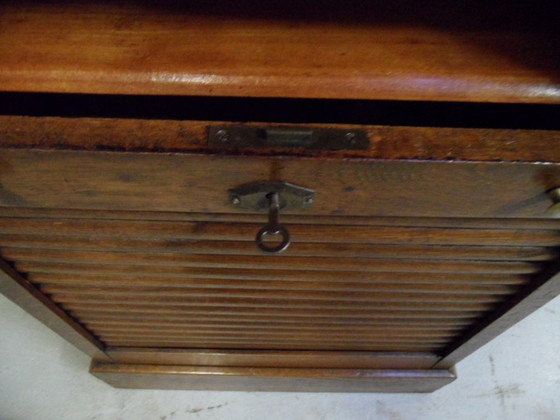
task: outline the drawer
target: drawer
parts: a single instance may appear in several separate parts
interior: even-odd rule
[[[116,386],[221,389],[389,391],[431,391],[454,379],[448,368],[554,294],[560,246],[560,221],[546,212],[556,198],[548,192],[560,184],[560,164],[534,160],[540,151],[527,145],[560,142],[558,132],[329,125],[312,125],[313,129],[363,130],[371,142],[365,150],[312,150],[301,148],[216,147],[206,144],[210,125],[233,126],[230,122],[104,120],[19,117],[1,117],[0,122],[0,250],[3,261],[2,291],[21,302],[22,287],[57,319],[50,325],[95,357],[91,372]],[[291,234],[292,243],[284,253],[264,254],[255,244],[255,233],[267,223],[266,211],[245,210],[232,203],[230,189],[258,181],[292,183],[315,191],[313,203],[305,209],[280,211],[280,221]],[[509,152],[521,157],[519,162],[473,159],[493,142],[510,140]],[[470,142],[474,146],[455,160],[436,159],[441,138],[455,138],[453,154]],[[432,159],[426,155],[419,159],[407,145],[416,139],[434,146]],[[143,126],[142,136],[129,133],[134,123]],[[264,126],[286,129],[281,123]]]
[[[148,388],[364,392],[430,392],[455,380],[454,364],[560,293],[560,188],[560,147],[558,53],[560,44],[554,10],[524,2],[504,10],[500,2],[429,2],[322,2],[320,9],[310,2],[217,2],[118,2],[6,2],[0,20],[0,291],[92,357],[91,373],[117,387]],[[283,232],[282,253],[263,253],[256,234],[279,241],[273,232]],[[241,189],[258,182],[261,188],[254,203]],[[306,189],[288,196],[285,182]]]
[[[325,151],[296,148],[208,147],[208,131],[211,126],[227,127],[232,123],[210,122],[0,117],[1,152],[2,156],[0,206],[6,207],[205,213],[248,213],[231,205],[227,191],[232,188],[257,181],[284,181],[315,190],[315,201],[309,209],[290,213],[315,216],[420,217],[501,217],[542,218],[552,203],[547,193],[560,184],[560,135],[558,131],[494,130],[331,125],[306,125],[302,127],[362,131],[371,144],[364,150]],[[246,127],[286,127],[280,124],[245,124]]]

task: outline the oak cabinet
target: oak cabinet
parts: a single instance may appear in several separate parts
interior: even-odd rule
[[[334,1],[320,10],[305,5],[291,14],[290,3],[249,8],[247,4],[125,3],[119,7],[104,3],[8,3],[0,20],[7,29],[0,34],[0,97],[0,291],[92,357],[91,373],[118,387],[361,392],[430,392],[456,379],[451,366],[559,293],[560,219],[556,219],[560,187],[560,148],[558,64],[559,38],[544,9],[538,25],[519,9],[504,17],[498,4],[486,4],[487,21],[482,22],[462,6],[431,2],[420,12],[412,1],[364,5],[356,1],[344,8]],[[289,207],[284,190],[279,193],[280,221],[290,233],[291,245],[281,254],[267,254],[255,245],[255,235],[266,223],[270,197],[262,190],[258,208],[243,208],[231,189],[257,182],[295,184],[313,192],[303,205]],[[444,23],[454,16],[457,27]]]

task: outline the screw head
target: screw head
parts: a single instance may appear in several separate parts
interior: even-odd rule
[[[239,205],[241,202],[240,198],[237,196],[233,196],[231,199],[232,204],[237,205]]]
[[[357,141],[355,133],[351,132],[347,132],[345,136],[346,140],[352,145],[354,145],[358,142]]]
[[[216,137],[217,135],[218,140],[224,143],[229,141],[230,138],[229,133],[225,130],[221,129],[216,132]]]
[[[313,202],[313,197],[309,196],[311,197],[305,197],[304,199],[304,203],[307,204],[312,204]]]

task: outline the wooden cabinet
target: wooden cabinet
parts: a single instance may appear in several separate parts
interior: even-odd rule
[[[487,21],[479,21],[461,5],[433,2],[420,12],[412,2],[330,4],[321,10],[303,5],[292,15],[289,4],[249,7],[245,4],[126,3],[120,6],[90,3],[9,3],[0,19],[7,29],[0,34],[2,97],[0,128],[0,291],[93,357],[91,373],[119,387],[260,390],[429,392],[454,380],[453,365],[559,293],[560,219],[554,219],[555,188],[560,187],[560,137],[557,50],[560,40],[544,9],[538,25],[524,14],[524,5],[502,17],[499,5],[485,5]],[[315,191],[307,208],[280,210],[280,221],[290,232],[293,244],[282,254],[264,254],[255,244],[255,233],[268,222],[266,212],[239,208],[228,191],[241,185],[260,182],[289,182]],[[295,134],[285,143],[217,144],[207,141],[215,126],[226,131],[236,128],[295,133],[331,130],[364,135],[365,148],[349,147],[347,135],[323,148],[309,148]]]

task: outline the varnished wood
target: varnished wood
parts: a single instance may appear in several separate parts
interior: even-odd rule
[[[109,269],[114,266],[138,266],[138,271],[142,271],[142,266],[149,266],[146,271],[153,271],[154,264],[161,268],[181,268],[185,267],[204,268],[221,268],[267,270],[268,269],[326,271],[394,272],[396,271],[405,272],[413,270],[417,272],[436,272],[530,274],[540,271],[540,264],[523,262],[499,261],[455,261],[426,259],[376,258],[367,259],[351,258],[292,257],[288,256],[279,259],[274,256],[235,256],[225,257],[218,255],[185,255],[148,253],[90,252],[68,250],[62,251],[14,249],[6,248],[1,251],[4,258],[14,261],[24,261],[29,266],[53,263],[86,264],[98,264]]]
[[[374,333],[334,334],[330,332],[313,332],[303,331],[299,333],[288,332],[246,331],[224,331],[191,329],[187,331],[178,332],[130,331],[126,332],[120,331],[98,331],[102,340],[110,341],[154,341],[162,344],[179,343],[194,341],[204,342],[205,340],[229,343],[241,342],[258,343],[260,348],[270,342],[284,342],[288,343],[301,342],[301,346],[316,342],[326,345],[344,345],[350,348],[354,342],[366,345],[384,345],[388,344],[399,345],[417,344],[421,345],[447,344],[452,337],[456,337],[456,334],[430,334],[418,335],[403,333],[396,333],[380,336]]]
[[[299,349],[335,349],[347,351],[359,350],[374,351],[414,351],[415,345],[418,351],[440,349],[457,336],[452,334],[428,335],[393,335],[381,338],[374,332],[370,333],[340,334],[333,332],[321,334],[303,333],[293,334],[293,332],[277,333],[260,332],[248,333],[237,332],[192,330],[187,333],[154,334],[147,332],[133,332],[127,333],[120,331],[112,332],[99,331],[98,335],[104,342],[123,345],[127,343],[136,343],[140,346],[165,347],[171,348],[206,347],[226,348],[233,349],[238,345],[242,345],[246,348],[271,349],[277,348],[288,349],[290,344]]]
[[[436,245],[497,246],[501,245],[516,246],[559,246],[560,236],[557,231],[520,229],[481,229],[393,226],[350,226],[302,225],[294,224],[290,226],[301,238],[302,243],[350,243],[387,245],[398,244],[406,245],[410,244],[423,245]],[[159,221],[155,222],[139,221],[89,221],[68,220],[1,218],[0,225],[1,230],[9,235],[19,233],[61,237],[70,236],[69,240],[81,239],[95,231],[94,239],[117,240],[121,239],[166,240],[171,246],[182,241],[207,240],[225,241],[238,240],[253,241],[245,236],[246,232],[259,227],[258,223],[222,223],[204,222],[196,223],[180,222],[174,223]]]
[[[146,114],[100,112],[95,119],[94,96],[69,95],[81,109],[62,118],[44,106],[35,112],[34,103],[44,91],[55,103],[69,93],[366,99],[371,101],[299,101],[326,105],[334,116],[333,104],[375,104],[376,99],[560,104],[559,64],[560,39],[552,11],[523,2],[507,11],[496,1],[455,2],[398,0],[381,4],[325,1],[320,6],[293,2],[172,2],[6,2],[0,15],[0,85],[5,97],[30,98],[21,117],[17,103],[4,105],[0,121],[0,257],[0,290],[95,358],[91,372],[116,386],[209,389],[368,391],[430,391],[455,379],[446,369],[559,293],[560,221],[547,219],[548,190],[560,186],[560,135],[554,123],[527,124],[522,131],[496,120],[485,129],[443,127],[344,125],[321,119],[311,126],[366,130],[371,145],[366,150],[232,149],[207,146],[208,125],[242,121],[251,126],[281,127],[290,118],[252,119],[250,109],[240,119],[208,115],[196,122],[186,111],[169,119],[142,119]],[[250,181],[289,181],[317,191],[314,205],[304,211],[282,212],[281,219],[291,230],[294,245],[282,256],[264,256],[255,251],[253,236],[267,217],[238,209],[228,201],[227,190]],[[391,120],[362,118],[364,124]],[[191,96],[192,104],[201,105],[205,99]],[[542,105],[536,108],[553,112],[556,108]]]
[[[335,226],[291,224],[290,230],[296,238],[298,235],[303,243],[339,243],[425,245],[508,246],[537,246],[556,247],[560,246],[560,232],[552,230],[504,229],[478,229],[384,226],[374,227],[334,225]],[[128,221],[67,220],[0,218],[0,229],[5,233],[41,234],[47,236],[85,236],[106,237],[150,239],[173,241],[180,240],[254,241],[254,231],[262,227],[262,223],[207,223]]]
[[[438,359],[437,355],[429,353],[393,353],[326,352],[268,351],[264,350],[258,351],[180,350],[132,348],[109,348],[108,353],[113,361],[122,364],[191,365],[243,367],[250,365],[255,367],[290,368],[323,368],[328,367],[334,369],[341,368],[364,369],[425,369],[431,367]]]
[[[291,332],[266,332],[262,331],[250,332],[190,330],[182,333],[161,333],[133,331],[129,332],[117,331],[113,332],[105,331],[98,331],[100,339],[107,342],[126,342],[130,341],[145,342],[152,341],[155,346],[164,345],[171,347],[188,347],[190,342],[204,343],[208,341],[208,345],[219,342],[223,347],[231,348],[236,343],[246,343],[253,344],[258,343],[258,348],[273,348],[272,345],[279,344],[291,344],[298,343],[299,348],[305,347],[311,349],[314,344],[322,346],[342,346],[347,350],[352,349],[354,345],[367,346],[372,350],[377,350],[378,346],[385,347],[389,345],[394,346],[395,350],[399,349],[401,345],[409,347],[416,345],[420,347],[429,345],[434,346],[444,346],[451,340],[457,337],[457,334],[431,334],[419,335],[395,334],[381,337],[373,332],[369,334],[361,332],[350,334],[338,334],[329,332],[317,333],[302,332],[295,334]]]
[[[560,219],[540,218],[500,218],[468,217],[464,218],[452,217],[380,217],[372,216],[368,217],[352,215],[351,217],[345,216],[324,216],[301,213],[296,215],[290,214],[282,214],[283,221],[292,224],[334,225],[357,226],[389,226],[474,229],[479,228],[523,230],[560,230]],[[250,212],[238,213],[190,213],[165,211],[159,212],[133,211],[116,210],[112,211],[57,208],[0,207],[0,217],[14,219],[60,219],[65,221],[71,219],[87,219],[91,221],[113,220],[156,221],[175,222],[254,223],[262,218],[262,214],[258,214]]]
[[[458,334],[462,327],[432,326],[427,328],[416,326],[409,327],[389,326],[382,327],[370,326],[353,326],[352,329],[344,328],[339,325],[321,325],[289,324],[279,325],[275,324],[269,325],[225,323],[224,324],[212,323],[201,324],[196,322],[178,323],[151,323],[147,319],[145,324],[135,323],[90,322],[84,325],[102,334],[116,333],[125,336],[129,333],[144,333],[148,336],[176,336],[188,335],[193,332],[200,333],[224,332],[243,335],[245,333],[281,334],[288,333],[292,334],[296,337],[301,334],[333,334],[337,336],[348,336],[360,334],[366,338],[369,334],[384,334],[388,337],[396,336],[411,337],[447,337]]]
[[[368,321],[360,320],[342,320],[334,317],[326,320],[297,318],[278,318],[271,320],[264,316],[260,319],[247,317],[206,317],[194,316],[183,319],[170,317],[168,320],[148,317],[144,319],[138,319],[99,314],[87,316],[88,320],[84,325],[91,328],[102,327],[110,327],[116,330],[127,328],[134,329],[152,328],[156,330],[179,330],[192,327],[217,328],[245,329],[249,330],[262,328],[269,329],[295,329],[300,328],[304,330],[308,329],[315,330],[342,330],[348,327],[358,330],[379,331],[391,328],[397,331],[403,330],[412,331],[459,331],[469,324],[469,320],[459,321],[447,321],[443,320],[439,322],[423,321],[419,319],[398,320],[394,321],[379,319],[372,319]]]
[[[375,244],[341,243],[334,244],[298,242],[291,244],[289,253],[276,255],[276,257],[293,256],[375,258],[384,257],[417,258],[455,260],[475,260],[542,261],[551,260],[559,256],[560,251],[554,247],[522,246],[511,246],[503,247],[491,246],[427,245],[385,244],[379,245]],[[44,249],[57,250],[122,252],[145,252],[151,255],[163,253],[182,254],[245,255],[263,255],[250,241],[189,240],[143,239],[115,237],[74,237],[51,235],[28,235],[0,234],[0,246],[6,251],[10,248],[16,248],[40,251]]]
[[[9,2],[3,6],[2,21],[0,83],[4,90],[23,91],[185,95],[220,95],[233,96],[451,100],[455,101],[556,103],[560,101],[557,66],[559,45],[553,10],[524,1],[505,12],[503,4],[497,1],[468,3],[434,0],[420,4],[404,0],[373,3],[327,1],[319,6],[294,1],[254,3],[221,1],[210,6],[205,2],[120,2],[118,6],[105,2]]]
[[[482,346],[557,296],[560,292],[560,263],[552,264],[532,282],[525,287],[521,292],[506,302],[479,322],[475,324],[458,339],[448,345],[444,351],[442,360],[435,365],[437,368],[454,365],[474,351]]]
[[[282,215],[284,220],[292,224],[363,226],[374,226],[378,227],[387,226],[473,229],[537,230],[560,230],[560,219],[542,218],[499,218],[419,217],[327,216],[303,214],[291,214],[287,213]],[[0,207],[0,218],[17,219],[34,219],[48,221],[54,219],[66,221],[74,220],[101,221],[107,220],[114,221],[149,221],[154,222],[163,221],[167,222],[206,223],[255,223],[255,220],[262,217],[262,213],[200,213],[127,211],[117,210],[113,211],[47,208],[11,207]]]
[[[0,259],[0,292],[41,322],[50,328],[78,348],[87,354],[100,360],[110,360],[104,353],[105,346],[86,329],[43,294],[34,286],[11,267],[4,261]]]
[[[279,391],[350,392],[430,392],[447,384],[455,379],[455,375],[447,370],[392,370],[289,368],[239,367],[208,367],[177,365],[113,364],[93,362],[90,369],[92,374],[116,387],[137,388],[219,390]]]
[[[152,211],[235,212],[235,208],[228,202],[227,189],[257,180],[280,180],[294,183],[316,190],[316,201],[306,213],[318,215],[341,214],[363,216],[391,216],[498,217],[542,217],[550,203],[546,191],[560,184],[560,165],[453,162],[417,162],[354,160],[324,160],[317,158],[259,157],[141,154],[121,152],[93,152],[1,149],[0,169],[3,189],[0,193],[0,206]],[[235,239],[222,233],[220,239]]]
[[[285,155],[336,157],[358,157],[380,159],[462,160],[483,161],[560,162],[560,132],[548,130],[522,130],[422,127],[403,127],[337,124],[307,124],[303,127],[325,127],[350,130],[360,129],[366,131],[370,141],[370,147],[365,151],[351,150],[333,152],[288,148],[278,149]],[[212,125],[227,126],[235,123],[224,121],[141,120],[110,118],[71,118],[49,117],[0,116],[0,143],[1,147],[30,148],[62,148],[82,150],[107,150],[149,152],[198,152],[215,153],[216,149],[208,146],[208,127]],[[257,149],[243,150],[251,154],[269,154],[272,149]],[[245,123],[246,126],[260,127],[279,126],[283,125],[263,123]],[[237,152],[231,148],[230,153]]]
[[[127,311],[127,307],[113,310],[97,310],[72,304],[69,309],[70,313],[77,317],[85,319],[84,325],[99,323],[113,325],[132,324],[144,322],[155,327],[163,325],[184,325],[190,322],[197,323],[207,322],[217,325],[227,324],[236,325],[259,325],[266,324],[291,325],[298,324],[304,327],[308,325],[342,327],[346,325],[353,325],[360,327],[408,326],[429,329],[451,327],[463,328],[474,322],[480,316],[475,312],[423,312],[420,316],[412,312],[398,311],[392,315],[380,311],[371,315],[339,314],[295,312],[291,313],[269,310],[264,310],[260,313],[246,313],[242,311],[235,313],[225,311],[221,313],[190,312],[173,314],[135,311]]]
[[[213,315],[217,314],[228,315],[279,316],[296,316],[327,318],[389,318],[393,319],[412,318],[426,319],[431,318],[443,319],[447,318],[456,319],[475,319],[492,307],[488,305],[463,305],[459,308],[451,308],[441,305],[428,304],[424,305],[403,304],[399,305],[388,305],[390,310],[379,310],[371,307],[367,310],[354,308],[341,310],[335,307],[319,308],[291,308],[288,313],[280,307],[268,307],[256,308],[252,306],[242,306],[232,307],[201,305],[137,305],[131,304],[124,306],[118,303],[85,303],[68,303],[64,305],[67,310],[74,312],[95,313],[99,314],[108,313],[123,313],[140,318],[144,316],[155,317],[159,315],[166,317],[180,316],[184,317],[192,314]]]
[[[101,303],[120,305],[136,305],[182,307],[187,308],[191,305],[217,307],[237,307],[250,306],[256,308],[266,307],[292,309],[305,309],[318,308],[354,311],[374,308],[389,309],[429,309],[437,304],[439,310],[480,310],[491,309],[503,298],[484,295],[476,296],[462,295],[432,294],[428,303],[424,293],[402,293],[388,294],[376,293],[370,298],[359,298],[360,292],[350,297],[346,297],[340,292],[314,298],[312,293],[303,293],[296,297],[289,298],[273,292],[268,294],[264,291],[246,292],[249,296],[245,297],[243,293],[225,292],[213,294],[207,291],[200,296],[194,294],[183,296],[175,295],[171,297],[108,295],[101,293],[93,295],[54,294],[50,296],[55,302],[62,303],[94,304]]]
[[[372,273],[346,272],[342,275],[338,273],[281,271],[259,271],[255,273],[244,271],[230,270],[226,273],[221,273],[216,270],[209,270],[204,277],[193,277],[186,275],[179,277],[169,276],[159,273],[148,276],[131,276],[130,273],[92,274],[49,272],[29,272],[26,277],[33,282],[61,285],[106,286],[122,286],[133,284],[138,287],[221,287],[226,286],[242,288],[273,289],[277,286],[289,289],[304,289],[325,287],[334,289],[343,288],[350,290],[377,287],[388,290],[394,286],[404,291],[413,289],[418,291],[447,285],[450,291],[458,292],[478,289],[480,293],[495,286],[514,287],[525,284],[530,281],[530,277],[525,275],[501,274],[419,273]],[[499,292],[506,290],[498,288],[492,289]]]
[[[138,337],[140,338],[121,338],[104,341],[108,346],[117,347],[139,347],[152,348],[156,346],[160,348],[169,348],[173,349],[182,348],[204,349],[210,347],[225,349],[254,349],[256,341],[260,343],[258,348],[268,350],[295,350],[342,351],[370,351],[393,352],[440,352],[443,346],[443,342],[430,343],[423,341],[404,342],[400,339],[394,342],[388,341],[371,342],[346,340],[342,342],[331,342],[331,340],[315,341],[311,340],[307,341],[299,339],[290,340],[283,338],[275,340],[257,339],[253,338],[232,340],[227,338],[210,339],[210,338],[182,340],[176,339],[168,341],[159,338],[153,339]]]
[[[203,293],[206,288],[208,294],[219,295],[225,290],[233,292],[247,290],[251,291],[266,290],[274,291],[279,296],[289,296],[285,293],[298,291],[329,292],[354,292],[366,293],[370,292],[415,293],[426,293],[426,298],[429,298],[431,294],[445,291],[451,295],[459,294],[470,295],[485,294],[494,295],[511,294],[516,291],[519,287],[507,285],[485,285],[469,284],[463,285],[449,284],[394,284],[389,281],[385,283],[351,283],[344,281],[331,283],[327,282],[307,282],[296,281],[292,282],[264,281],[246,281],[203,279],[186,279],[180,284],[170,287],[162,281],[161,286],[157,285],[148,286],[140,284],[134,279],[128,279],[119,287],[115,287],[102,278],[94,285],[87,285],[82,281],[83,277],[67,277],[74,282],[56,282],[57,277],[53,275],[53,283],[41,283],[38,287],[47,294],[60,293],[93,294],[103,293],[109,295],[116,294],[168,296],[195,293]]]

